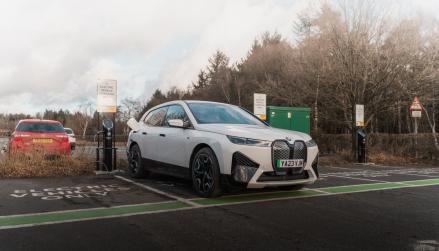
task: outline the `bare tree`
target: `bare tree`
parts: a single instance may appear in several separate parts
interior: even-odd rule
[[[76,118],[79,123],[79,126],[82,132],[82,137],[85,138],[91,117],[93,113],[92,112],[92,104],[89,102],[85,102],[79,106],[79,111],[77,114]]]

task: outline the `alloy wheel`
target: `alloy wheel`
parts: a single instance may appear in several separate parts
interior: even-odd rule
[[[131,150],[130,162],[130,166],[131,172],[135,174],[138,173],[139,169],[140,163],[139,153],[134,149]]]
[[[211,190],[214,185],[213,170],[213,162],[210,156],[206,154],[203,153],[198,155],[194,163],[193,172],[193,177],[195,184],[195,185],[199,192],[203,193],[207,193]]]

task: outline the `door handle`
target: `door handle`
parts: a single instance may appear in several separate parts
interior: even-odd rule
[[[143,135],[147,135],[147,132],[142,132]]]
[[[159,136],[163,137],[167,136],[164,134],[159,134]]]

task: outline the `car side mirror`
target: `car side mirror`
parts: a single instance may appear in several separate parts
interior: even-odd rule
[[[167,122],[170,127],[185,128],[187,127],[184,122],[183,120],[179,119],[169,119]]]
[[[132,118],[130,118],[127,122],[128,128],[129,126],[132,130],[137,131],[140,129],[140,125],[138,121],[136,119]]]

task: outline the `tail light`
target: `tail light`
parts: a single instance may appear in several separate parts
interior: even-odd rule
[[[69,139],[68,141],[68,136],[66,135],[58,135],[55,137],[61,138],[61,142],[64,143],[68,143]]]
[[[15,141],[22,141],[24,137],[25,138],[30,137],[30,135],[26,134],[16,134],[12,135],[12,140]]]

